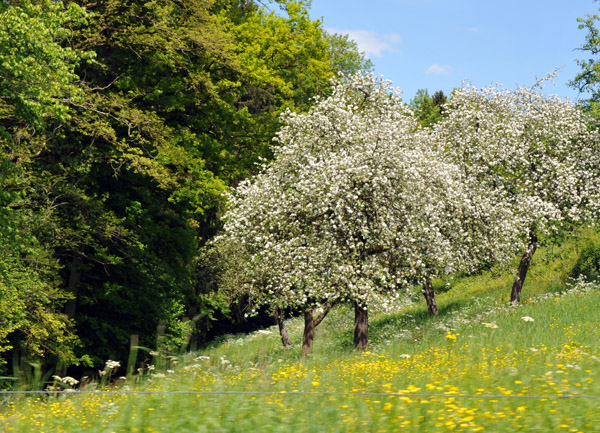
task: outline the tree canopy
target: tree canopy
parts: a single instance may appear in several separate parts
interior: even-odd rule
[[[233,193],[230,206],[224,217],[224,234],[216,241],[226,245],[235,245],[242,260],[226,248],[223,258],[235,264],[229,268],[237,278],[225,277],[224,289],[245,290],[251,302],[280,309],[293,308],[310,313],[324,304],[350,302],[356,305],[358,316],[373,302],[383,303],[415,284],[425,284],[435,277],[479,269],[484,264],[506,262],[512,258],[521,223],[510,207],[498,206],[505,198],[502,190],[485,186],[432,146],[431,133],[418,131],[414,114],[393,91],[389,82],[361,73],[344,77],[337,83],[331,96],[320,100],[305,114],[287,113],[284,126],[278,134],[274,159],[255,177],[242,183]]]
[[[511,207],[524,223],[521,236],[528,244],[510,300],[518,302],[529,262],[537,246],[539,235],[551,236],[565,229],[576,227],[597,217],[600,194],[600,174],[597,169],[600,163],[600,143],[598,133],[589,128],[589,121],[581,110],[572,103],[541,92],[544,79],[531,88],[520,88],[509,90],[491,87],[480,89],[469,86],[456,90],[446,107],[444,119],[432,128],[432,141],[448,157],[481,183],[503,191],[506,198],[502,206]]]
[[[0,351],[21,350],[23,357],[61,357],[63,365],[89,359],[97,363],[125,356],[131,335],[140,335],[140,345],[153,346],[160,324],[171,347],[178,347],[189,340],[189,319],[200,316],[209,318],[228,309],[213,293],[209,282],[196,277],[199,247],[212,237],[220,225],[219,214],[225,190],[255,171],[260,158],[271,158],[272,139],[284,110],[307,111],[313,97],[330,92],[329,79],[341,70],[350,71],[371,67],[350,40],[324,31],[320,21],[311,20],[305,3],[294,0],[270,2],[211,0],[148,2],[143,1],[69,2],[17,0],[0,4],[0,207],[0,305],[3,327]],[[204,338],[211,321],[202,321],[197,338]]]

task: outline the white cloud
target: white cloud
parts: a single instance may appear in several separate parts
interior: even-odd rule
[[[393,45],[401,43],[401,38],[398,34],[394,33],[378,36],[374,31],[360,30],[337,29],[333,28],[325,29],[330,33],[344,34],[357,43],[359,51],[364,52],[367,57],[381,57],[384,52],[393,50]]]
[[[431,75],[443,75],[448,73],[452,70],[451,66],[445,65],[433,64],[426,69],[425,68],[425,73]]]
[[[394,44],[399,43],[401,43],[402,40],[400,36],[396,33],[391,33],[383,36],[383,38],[389,42]]]

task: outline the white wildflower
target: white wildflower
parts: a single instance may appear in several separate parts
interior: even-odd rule
[[[67,377],[62,378],[62,382],[70,386],[74,386],[78,384],[79,382],[79,381],[69,376],[65,376]]]
[[[194,369],[201,369],[202,366],[199,364],[192,364],[190,365],[184,366],[183,369],[184,371],[188,371]]]
[[[497,324],[493,322],[488,322],[490,323],[484,322],[483,321],[482,325],[488,328],[496,329],[499,328]]]
[[[106,361],[105,369],[112,370],[117,368],[121,365],[119,361],[115,361],[108,359],[110,360]]]

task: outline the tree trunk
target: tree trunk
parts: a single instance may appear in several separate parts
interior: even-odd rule
[[[519,303],[521,298],[521,291],[533,256],[537,248],[537,241],[538,243],[537,235],[534,229],[531,229],[530,234],[530,240],[529,245],[526,251],[523,255],[520,262],[517,275],[514,280],[511,293],[511,304]]]
[[[434,316],[438,316],[438,309],[432,284],[429,278],[426,278],[425,282],[423,286],[423,292],[428,308],[430,314]]]
[[[323,321],[328,314],[331,309],[338,303],[334,302],[330,303],[328,302],[323,306],[323,310],[319,316],[315,319],[315,328]]]
[[[302,357],[304,357],[310,353],[312,349],[312,347],[314,336],[314,329],[315,331],[313,312],[312,310],[307,310],[304,314],[305,325],[304,330],[302,350]]]
[[[273,312],[276,322],[278,326],[282,342],[284,348],[287,349],[291,346],[291,342],[283,319],[283,313],[281,313],[278,307],[274,307]]]
[[[81,279],[82,251],[79,249],[73,252],[73,257],[67,287],[67,291],[73,296],[65,304],[64,311],[69,319],[73,319],[75,315],[79,285]]]
[[[355,305],[355,315],[354,338],[354,344],[356,350],[361,350],[365,349],[368,343],[368,311],[366,306],[360,306],[357,302]]]

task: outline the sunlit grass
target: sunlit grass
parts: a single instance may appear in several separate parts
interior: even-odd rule
[[[117,390],[142,391],[193,391],[193,394],[78,394],[7,398],[1,406],[0,431],[29,432],[462,432],[490,431],[587,432],[600,431],[600,288],[596,285],[582,284],[568,292],[565,282],[577,252],[572,245],[550,261],[540,255],[525,286],[523,305],[511,307],[507,302],[511,273],[456,279],[448,292],[438,295],[441,313],[438,318],[427,317],[424,303],[416,299],[391,313],[372,313],[369,350],[357,354],[350,346],[352,331],[352,310],[343,307],[334,310],[316,331],[314,353],[305,360],[299,360],[302,323],[298,318],[287,322],[294,346],[284,351],[275,327],[243,336],[232,336],[198,353],[186,355],[177,366],[153,374],[139,384],[121,384]],[[206,394],[202,392],[226,392],[243,391],[247,394]]]

